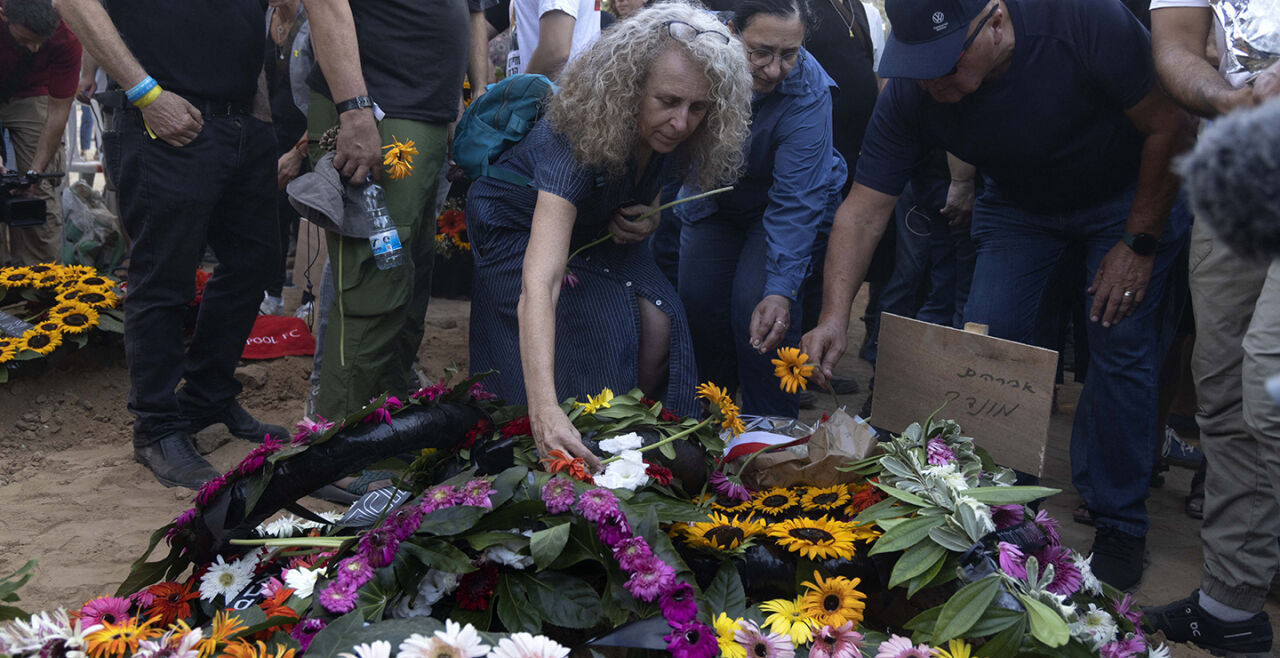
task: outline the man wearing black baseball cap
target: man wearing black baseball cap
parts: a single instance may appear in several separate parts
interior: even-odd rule
[[[1096,576],[1121,589],[1133,589],[1141,580],[1148,523],[1145,506],[1156,437],[1157,376],[1167,339],[1160,312],[1172,263],[1185,252],[1189,216],[1168,162],[1194,138],[1194,121],[1167,98],[1156,82],[1148,31],[1116,0],[886,0],[885,9],[893,28],[878,73],[889,80],[876,104],[850,193],[836,215],[827,259],[822,317],[802,342],[803,350],[819,359],[826,378],[844,351],[850,306],[893,206],[918,162],[932,147],[941,147],[984,172],[985,192],[975,205],[971,230],[978,256],[964,319],[989,325],[991,335],[1027,343],[1045,342],[1037,324],[1056,263],[1071,246],[1085,250],[1088,279],[1090,367],[1075,418],[1071,448],[1073,481],[1098,525],[1093,561]]]

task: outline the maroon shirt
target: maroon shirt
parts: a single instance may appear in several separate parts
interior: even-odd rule
[[[22,83],[18,85],[12,96],[17,98],[49,95],[54,98],[68,98],[74,96],[77,89],[81,62],[81,45],[64,22],[60,22],[55,32],[35,54]],[[5,86],[8,76],[12,74],[27,51],[13,39],[5,25],[0,32],[0,73],[0,87]]]

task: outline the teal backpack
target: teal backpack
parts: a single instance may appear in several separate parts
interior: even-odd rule
[[[530,179],[514,172],[493,165],[500,155],[523,138],[542,115],[546,102],[557,89],[556,85],[541,74],[519,74],[487,86],[486,93],[467,107],[456,127],[453,144],[453,160],[473,181],[485,175],[520,186],[530,185]]]

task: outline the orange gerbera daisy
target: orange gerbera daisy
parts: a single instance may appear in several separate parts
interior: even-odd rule
[[[593,483],[593,478],[587,470],[584,458],[571,458],[560,450],[551,450],[547,457],[540,460],[546,467],[547,472],[553,474],[563,471],[572,478],[585,482]]]
[[[192,590],[194,581],[190,580],[184,585],[174,582],[163,582],[149,587],[147,592],[154,597],[151,605],[146,610],[148,615],[159,617],[161,626],[168,626],[180,619],[184,619],[191,616],[191,608],[188,602],[199,598],[199,592]]]
[[[795,394],[797,389],[806,390],[807,381],[815,366],[807,363],[808,355],[793,347],[781,347],[777,349],[777,357],[770,362],[775,366],[774,375],[780,379],[780,388],[788,393]]]
[[[152,618],[141,625],[136,617],[125,620],[116,625],[104,620],[100,629],[87,634],[86,639],[87,648],[86,653],[93,658],[121,657],[127,655],[131,655],[137,651],[139,642],[158,636],[163,631],[150,627],[158,619]]]

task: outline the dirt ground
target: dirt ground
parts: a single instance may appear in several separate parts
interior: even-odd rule
[[[36,576],[20,592],[20,606],[30,611],[76,606],[94,596],[111,593],[127,574],[129,565],[145,547],[151,532],[190,506],[191,491],[165,488],[131,458],[131,417],[126,408],[128,382],[122,351],[102,346],[74,354],[37,375],[16,377],[0,388],[0,576],[10,573],[30,559],[40,559]],[[1197,523],[1182,514],[1182,499],[1189,485],[1190,471],[1174,468],[1165,487],[1151,492],[1150,566],[1137,598],[1144,604],[1163,603],[1186,595],[1198,585],[1201,559]],[[260,419],[290,427],[301,418],[311,365],[311,357],[287,357],[270,361],[244,362],[239,373],[246,387],[240,399],[244,407]],[[1080,501],[1070,486],[1067,451],[1078,384],[1068,384],[1060,391],[1059,412],[1052,417],[1045,483],[1065,490],[1049,502],[1049,511],[1063,522],[1066,543],[1088,552],[1093,529],[1070,522],[1070,510]],[[428,333],[420,352],[427,373],[437,375],[449,364],[466,370],[469,302],[442,299],[433,301],[428,316]],[[220,425],[203,431],[196,439],[215,467],[227,471],[253,446],[230,436]],[[863,385],[864,392],[842,399],[854,412],[862,406],[870,370],[866,363],[848,354],[839,369]],[[857,346],[862,338],[861,322],[852,322],[849,345]],[[1266,608],[1279,629],[1280,606],[1273,601]],[[286,308],[295,308],[300,292],[286,291]],[[312,510],[332,509],[331,504],[305,499]],[[1208,655],[1177,646],[1174,656]],[[861,296],[854,315],[861,314]]]

